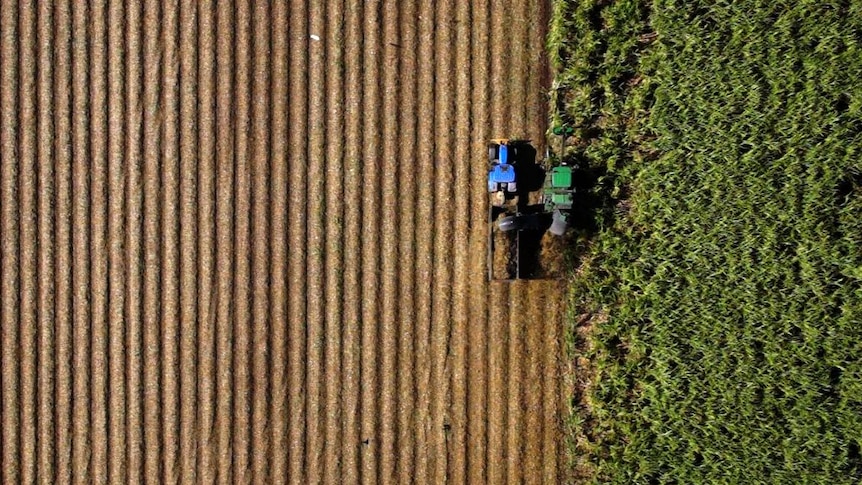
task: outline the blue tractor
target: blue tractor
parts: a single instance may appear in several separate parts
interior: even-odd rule
[[[493,141],[489,145],[489,156],[488,189],[491,194],[492,206],[503,206],[507,200],[514,198],[518,191],[516,161],[518,154],[519,142],[502,139]]]

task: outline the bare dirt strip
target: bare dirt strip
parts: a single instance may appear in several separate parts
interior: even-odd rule
[[[411,483],[560,483],[568,478],[562,444],[562,285],[554,281],[491,283],[486,281],[485,141],[496,136],[532,138],[542,154],[549,82],[544,46],[549,4],[539,0],[216,1],[26,2],[3,0],[0,11],[0,290],[2,482],[6,483],[163,482]]]

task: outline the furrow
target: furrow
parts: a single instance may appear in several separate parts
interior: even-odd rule
[[[271,88],[270,118],[272,125],[269,133],[271,152],[271,199],[270,208],[272,260],[270,264],[271,277],[270,296],[270,314],[271,318],[270,345],[271,351],[270,384],[272,391],[269,410],[272,451],[270,476],[273,482],[284,483],[288,478],[287,454],[288,450],[288,428],[293,417],[288,414],[288,370],[287,366],[288,326],[287,301],[289,297],[288,290],[290,283],[287,265],[288,258],[287,233],[289,223],[287,199],[289,190],[288,151],[288,29],[283,28],[289,20],[286,2],[274,2],[272,14]]]
[[[470,214],[472,197],[471,168],[476,160],[476,151],[472,147],[478,143],[457,143],[454,155],[454,186],[468,188],[455,192],[454,221],[454,262],[452,312],[450,345],[451,359],[449,374],[451,394],[449,402],[448,419],[444,426],[448,457],[448,474],[463,479],[465,462],[462,445],[466,436],[467,383],[466,376],[468,331],[470,302],[469,295],[472,280],[477,277],[471,273],[469,262],[471,254]],[[455,45],[465,47],[457,49],[455,91],[457,95],[455,102],[455,140],[472,140],[472,98],[475,94],[471,88],[473,53],[471,47],[473,40],[471,29],[474,21],[471,2],[458,2],[456,16],[456,32]]]
[[[253,188],[251,196],[252,234],[253,243],[252,252],[252,286],[253,290],[252,323],[246,331],[251,333],[251,349],[252,379],[249,391],[251,395],[252,413],[251,457],[253,481],[258,483],[271,482],[268,476],[271,447],[268,431],[269,423],[268,403],[271,395],[269,384],[269,364],[270,350],[268,337],[271,318],[269,313],[270,231],[270,152],[268,132],[270,128],[269,111],[270,95],[269,63],[271,58],[270,45],[270,25],[269,10],[264,2],[253,3],[252,76],[251,163],[250,167],[253,180]]]
[[[144,36],[143,57],[144,110],[143,211],[142,215],[143,223],[143,364],[144,461],[144,476],[147,481],[163,481],[162,450],[163,433],[161,425],[162,412],[160,399],[161,343],[160,339],[161,315],[161,280],[163,276],[160,270],[162,260],[160,234],[161,205],[160,201],[161,183],[162,121],[159,110],[161,97],[160,84],[146,81],[161,78],[162,64],[160,45],[161,11],[159,2],[151,0],[144,4],[143,32]]]
[[[20,454],[19,375],[18,371],[19,361],[19,257],[18,184],[19,160],[17,151],[18,111],[18,50],[16,45],[18,33],[16,1],[5,1],[0,9],[0,60],[4,68],[0,74],[0,149],[0,229],[5,236],[0,239],[0,264],[2,268],[2,278],[0,286],[0,312],[3,349],[7,349],[0,356],[3,370],[2,377],[2,425],[0,429],[2,436],[2,482],[7,483],[16,483],[21,479]]]
[[[92,2],[92,10],[89,14],[89,36],[91,47],[89,66],[89,96],[90,124],[87,136],[90,147],[90,165],[84,169],[90,180],[90,262],[90,292],[89,296],[91,316],[90,353],[91,378],[88,401],[90,405],[92,442],[92,478],[104,481],[108,475],[108,411],[107,407],[108,327],[108,278],[107,203],[108,187],[107,172],[108,167],[107,138],[107,16],[106,1]]]
[[[343,180],[352,182],[344,185],[344,254],[343,269],[344,279],[342,347],[341,351],[342,447],[342,481],[346,483],[360,483],[360,454],[366,454],[365,437],[361,435],[360,396],[362,364],[360,352],[361,326],[362,281],[360,277],[362,240],[359,236],[363,231],[361,220],[361,190],[364,175],[361,165],[363,128],[363,104],[361,56],[362,33],[361,26],[361,6],[356,2],[347,2],[345,6],[345,39],[343,91],[344,95],[344,117]]]
[[[302,94],[298,94],[290,101],[289,118],[290,122],[288,156],[289,191],[288,216],[288,247],[290,251],[288,273],[290,278],[288,315],[289,321],[288,350],[288,415],[292,420],[289,428],[288,483],[307,483],[306,450],[306,424],[308,420],[306,410],[306,336],[305,331],[307,320],[306,296],[307,286],[307,248],[306,237],[308,212],[306,198],[308,191],[306,185],[309,164],[306,156],[308,121],[308,101]],[[309,43],[306,0],[290,0],[290,18],[288,31],[290,36],[289,93],[306,93]]]
[[[398,460],[396,392],[398,312],[399,298],[397,285],[398,281],[398,253],[397,240],[401,233],[397,192],[399,181],[397,175],[398,162],[397,143],[400,133],[401,108],[398,103],[400,57],[398,45],[398,27],[399,21],[397,0],[383,1],[380,21],[383,26],[382,38],[385,43],[380,47],[380,84],[382,88],[382,139],[379,186],[383,190],[380,197],[381,223],[386,226],[381,235],[380,267],[381,271],[380,291],[381,313],[379,323],[379,358],[380,368],[378,414],[380,433],[380,478],[382,483],[393,483],[396,477],[396,465]]]
[[[233,281],[233,297],[236,307],[233,323],[234,344],[232,365],[234,370],[232,391],[234,400],[233,417],[233,437],[232,458],[234,462],[234,483],[244,483],[251,482],[251,399],[250,392],[251,374],[250,369],[251,353],[250,329],[252,324],[251,257],[251,229],[250,225],[252,152],[250,132],[251,126],[251,84],[252,80],[251,23],[251,1],[239,0],[236,5],[235,36],[235,112],[235,134],[236,204],[234,208],[235,232],[234,256],[236,263]]]
[[[542,375],[542,361],[547,350],[544,348],[542,332],[544,329],[547,304],[547,296],[545,292],[533,290],[525,294],[518,292],[519,299],[525,296],[529,299],[526,310],[522,316],[522,321],[532,323],[525,326],[525,351],[522,361],[525,367],[524,374],[526,382],[541,383],[548,377]],[[527,392],[524,399],[526,412],[524,422],[524,440],[525,444],[523,460],[521,468],[523,480],[529,483],[540,483],[542,476],[542,462],[543,412],[543,395],[540,384],[536,392]],[[533,288],[541,283],[535,282]]]
[[[489,33],[486,38],[489,45],[494,47],[489,48],[487,74],[490,92],[489,109],[490,113],[489,126],[491,134],[490,138],[506,138],[513,137],[511,120],[514,114],[511,110],[510,97],[512,80],[522,73],[506,71],[512,68],[508,62],[514,55],[501,55],[501,51],[509,54],[514,47],[510,41],[511,31],[518,20],[513,19],[505,36],[500,29],[489,28]],[[510,0],[487,0],[490,8],[488,22],[494,26],[510,21],[506,12],[509,7]]]
[[[551,88],[552,75],[546,48],[546,42],[551,12],[551,3],[543,0],[528,0],[526,9],[536,14],[529,17],[530,21],[527,28],[527,44],[528,60],[530,67],[527,71],[527,84],[528,88],[526,110],[527,133],[533,141],[539,155],[544,156],[549,114],[548,93]]]
[[[400,59],[398,108],[400,115],[397,125],[399,144],[395,169],[397,173],[397,204],[399,212],[396,268],[398,269],[398,303],[399,309],[397,347],[397,391],[397,428],[396,447],[399,453],[396,480],[400,483],[409,483],[419,477],[426,477],[426,453],[417,449],[421,441],[416,416],[417,411],[415,351],[414,340],[417,307],[414,269],[416,258],[416,240],[415,236],[417,179],[416,170],[418,108],[417,103],[417,71],[419,63],[416,53],[418,45],[415,0],[398,2],[399,16],[399,38],[396,44],[397,54]]]
[[[485,461],[487,468],[487,481],[494,483],[502,483],[504,479],[505,465],[504,444],[505,440],[506,404],[512,376],[506,372],[508,360],[518,358],[507,354],[509,340],[518,336],[510,334],[508,323],[511,300],[518,291],[510,291],[510,283],[492,284],[489,302],[488,337],[488,360],[486,389],[487,393],[487,408],[486,421],[487,447]]]
[[[416,182],[416,191],[412,195],[415,205],[415,217],[414,236],[416,253],[414,275],[415,286],[414,349],[415,394],[417,399],[416,442],[417,469],[423,471],[423,476],[437,478],[438,462],[444,460],[434,449],[431,409],[431,387],[432,383],[430,346],[432,319],[433,246],[432,229],[433,214],[432,210],[433,184],[436,174],[437,161],[435,151],[434,123],[435,111],[428,108],[434,106],[434,70],[429,68],[435,64],[434,34],[435,24],[434,2],[427,0],[419,0],[418,17],[417,104],[421,111],[416,127],[416,149],[418,158],[415,162],[415,173],[421,175]]]
[[[488,364],[487,403],[488,408],[487,449],[488,479],[495,483],[502,483],[505,462],[503,445],[507,428],[505,424],[506,402],[513,376],[506,373],[506,361],[516,357],[506,352],[507,342],[513,337],[509,332],[507,313],[511,297],[508,284],[494,284],[488,289],[489,305],[487,360]],[[493,29],[489,39],[492,47],[490,70],[485,72],[491,87],[492,95],[491,99],[494,104],[491,108],[491,138],[506,138],[510,136],[506,115],[506,98],[502,90],[515,73],[500,68],[505,57],[498,54],[497,47],[503,52],[507,52],[509,48],[508,39],[513,23],[520,21],[519,17],[511,18],[504,13],[510,11],[506,6],[492,3],[491,18],[491,25],[506,24],[507,29]],[[477,155],[485,155],[485,145],[481,144],[476,151]],[[485,193],[483,203],[488,204],[489,195]],[[483,162],[488,159],[482,156]]]
[[[218,65],[216,58],[216,30],[217,22],[215,5],[210,5],[198,11],[198,190],[198,228],[200,235],[198,242],[198,301],[197,404],[198,452],[197,475],[199,483],[211,483],[215,481],[217,472],[218,438],[216,411],[218,401],[216,367],[218,358],[217,345],[218,288],[216,278],[218,271],[216,251],[217,237],[216,229],[217,179],[218,168],[217,153],[217,116],[216,97],[218,89],[216,82],[216,73]]]
[[[72,478],[72,348],[72,233],[72,176],[71,172],[72,152],[71,88],[72,84],[71,61],[71,14],[69,2],[57,3],[55,15],[56,48],[52,61],[55,69],[54,102],[54,114],[56,122],[56,135],[54,139],[56,170],[56,228],[55,239],[56,243],[55,272],[56,298],[54,302],[56,337],[55,372],[56,379],[53,391],[55,397],[54,418],[56,425],[54,437],[56,447],[53,459],[56,482],[70,483]],[[3,117],[2,127],[10,126]],[[1,86],[10,86],[4,78]],[[3,281],[9,281],[4,270]],[[3,166],[8,163],[4,155]],[[4,96],[3,105],[7,105]],[[4,139],[2,145],[7,146]]]
[[[524,325],[537,325],[538,321],[524,321],[523,316],[526,310],[523,300],[519,298],[514,298],[510,305],[508,319],[508,332],[509,336],[507,351],[508,358],[506,373],[508,377],[507,407],[505,424],[501,422],[506,428],[505,459],[505,481],[509,483],[518,483],[523,480],[522,467],[525,410],[524,401],[526,395],[534,393],[533,382],[525,380],[523,358],[525,354],[524,341]]]
[[[362,160],[361,180],[364,186],[375,190],[362,190],[362,250],[361,387],[361,432],[363,440],[369,440],[362,450],[362,482],[375,483],[381,481],[381,439],[378,401],[380,389],[380,368],[378,363],[380,314],[380,219],[379,190],[381,178],[381,131],[380,127],[382,95],[380,88],[379,11],[377,4],[366,4],[362,17],[363,25],[362,51],[363,75],[362,89],[364,93],[362,111],[363,131],[360,156]]]
[[[559,346],[547,346],[548,335],[558,335],[561,322],[553,318],[554,310],[548,311],[552,307],[558,309],[562,305],[561,292],[555,292],[551,283],[533,282],[526,293],[518,296],[529,298],[531,307],[522,319],[527,330],[526,339],[527,352],[525,382],[541,382],[541,391],[525,393],[526,416],[522,420],[524,427],[523,447],[524,451],[524,460],[521,468],[529,480],[541,481],[556,480],[557,461],[548,454],[548,440],[554,441],[560,435],[558,427],[548,428],[548,412],[557,415],[554,399],[544,400],[548,388],[559,386],[556,374],[544,364],[549,359],[557,359]],[[515,79],[512,99],[524,99],[524,105],[520,107],[522,124],[514,129],[519,135],[532,138],[538,154],[544,153],[545,133],[547,125],[546,104],[542,95],[549,89],[548,68],[546,57],[533,54],[543,48],[548,18],[547,6],[540,6],[532,0],[526,0],[526,7],[538,13],[517,27],[513,37],[525,50],[515,50],[516,59],[521,59],[531,67],[520,72],[524,73]]]
[[[453,386],[457,391],[452,400],[458,404],[453,414],[458,418],[457,430],[465,437],[473,435],[477,422],[483,418],[475,409],[482,408],[485,395],[484,383],[478,380],[475,369],[483,365],[483,357],[488,348],[482,337],[482,327],[486,325],[486,318],[476,318],[475,307],[482,304],[489,297],[485,266],[487,245],[487,211],[488,197],[485,187],[486,165],[484,153],[487,141],[493,135],[488,128],[491,118],[491,105],[500,101],[492,95],[492,84],[488,74],[492,59],[489,47],[489,33],[499,30],[491,27],[489,6],[487,0],[472,2],[471,15],[471,79],[470,100],[472,104],[472,123],[470,151],[466,156],[470,162],[467,177],[472,202],[467,210],[470,217],[467,269],[471,273],[464,278],[471,283],[469,288],[464,289],[469,307],[464,311],[470,317],[465,328],[457,333],[460,337],[459,347],[466,356],[457,358],[457,367],[463,375],[455,374],[457,381]],[[462,476],[466,476],[467,459],[476,459],[476,454],[468,456],[466,447],[460,450],[464,458],[460,467]],[[480,434],[476,439],[485,439]]]
[[[542,344],[544,361],[542,366],[543,386],[542,392],[543,420],[543,443],[541,455],[543,459],[543,483],[560,483],[560,466],[562,462],[561,451],[559,440],[563,435],[562,416],[564,411],[560,395],[562,372],[561,361],[563,337],[562,333],[564,326],[563,320],[565,300],[559,296],[567,293],[564,285],[558,282],[550,282],[539,288],[549,297],[544,314],[539,321],[543,322],[546,327],[543,332],[544,340]]]
[[[323,473],[323,483],[336,483],[342,480],[342,436],[340,423],[343,418],[341,404],[341,337],[344,320],[342,315],[343,283],[343,224],[345,204],[343,178],[343,158],[344,144],[340,141],[344,135],[343,47],[344,39],[341,24],[344,14],[342,0],[332,0],[326,3],[326,24],[321,23],[321,43],[326,55],[326,80],[326,136],[325,167],[322,172],[325,177],[325,204],[322,208],[325,219],[324,300],[326,305],[324,335],[324,360],[325,402],[324,433],[325,453]]]
[[[503,480],[505,470],[504,443],[506,438],[502,423],[506,421],[506,404],[510,389],[506,384],[503,369],[507,369],[507,360],[516,359],[520,362],[519,356],[505,355],[509,339],[518,339],[519,335],[509,333],[509,314],[511,301],[524,290],[516,283],[492,285],[490,290],[488,367],[490,377],[488,385],[489,412],[488,417],[488,464],[493,467],[491,477],[499,483]],[[521,39],[513,39],[514,34],[523,23],[523,17],[508,19],[505,12],[519,7],[506,0],[492,0],[491,7],[492,11],[491,24],[498,25],[502,22],[510,23],[506,34],[495,28],[489,39],[494,48],[489,76],[492,84],[492,100],[491,117],[492,137],[521,138],[516,131],[516,126],[523,123],[520,111],[521,98],[513,94],[511,85],[514,79],[523,75],[517,52],[522,51]],[[512,54],[504,57],[496,53],[498,49]],[[519,331],[523,327],[515,326],[515,332]]]
[[[437,169],[427,185],[433,185],[434,194],[428,199],[432,216],[428,219],[435,222],[427,237],[433,240],[433,284],[431,338],[431,416],[430,425],[431,451],[436,457],[435,465],[431,471],[434,482],[441,483],[446,480],[448,465],[446,422],[447,404],[450,390],[447,369],[450,364],[450,341],[452,326],[452,290],[454,273],[452,269],[453,247],[453,199],[458,196],[451,193],[453,186],[453,167],[457,162],[454,156],[456,140],[454,136],[455,114],[455,50],[454,46],[455,6],[454,0],[435,1],[436,6],[434,41],[435,50],[434,75],[434,151],[431,159]]]
[[[126,325],[125,304],[125,286],[124,236],[126,229],[124,216],[126,195],[124,178],[127,171],[124,149],[124,142],[127,134],[124,116],[125,101],[124,90],[124,63],[128,54],[125,50],[123,26],[124,8],[122,3],[115,2],[110,5],[108,16],[108,69],[107,106],[108,172],[107,207],[108,229],[108,269],[107,362],[108,448],[107,481],[115,483],[128,482],[126,451],[126,371],[124,360],[127,350],[125,346]]]
[[[543,359],[541,366],[542,385],[542,430],[541,441],[542,475],[544,483],[556,483],[560,481],[561,456],[563,452],[558,443],[563,435],[562,424],[561,371],[560,363],[564,307],[566,301],[560,296],[565,294],[564,286],[556,281],[532,286],[535,292],[530,294],[532,300],[534,293],[543,293],[547,303],[540,308],[541,315],[537,314],[533,320],[545,326],[541,333],[544,337],[540,353]],[[551,80],[550,66],[544,50],[550,14],[550,3],[537,0],[527,0],[527,8],[537,14],[530,17],[525,33],[527,50],[525,59],[532,67],[527,70],[525,116],[527,124],[525,132],[533,140],[538,154],[544,154],[548,124],[548,110],[545,94],[550,88]]]
[[[125,42],[127,48],[125,120],[128,131],[124,149],[126,168],[126,218],[127,226],[125,238],[127,276],[126,280],[125,309],[127,328],[125,338],[127,351],[125,356],[126,374],[126,393],[128,397],[126,415],[127,446],[125,451],[128,461],[128,482],[143,483],[145,464],[144,456],[145,444],[144,419],[144,363],[142,356],[145,351],[143,337],[144,312],[142,304],[144,255],[143,233],[143,175],[144,119],[143,84],[142,13],[140,3],[132,1],[127,4]],[[58,293],[62,290],[58,284]]]
[[[490,137],[488,126],[490,122],[491,87],[488,72],[491,58],[488,47],[490,27],[488,2],[476,0],[471,3],[471,33],[470,48],[471,56],[470,75],[471,83],[469,93],[471,104],[471,152],[466,156],[470,159],[468,185],[476,202],[470,205],[468,210],[472,223],[469,229],[469,240],[466,247],[469,288],[464,289],[469,306],[464,312],[467,324],[461,345],[466,355],[459,367],[464,375],[456,375],[458,383],[453,386],[459,396],[463,396],[457,410],[459,421],[453,428],[459,439],[453,441],[451,474],[455,483],[467,482],[468,465],[479,457],[474,453],[468,454],[468,437],[482,438],[476,434],[484,412],[485,403],[480,372],[483,367],[484,354],[487,350],[484,333],[487,292],[486,274],[487,210],[488,198],[485,188],[486,166],[483,155],[487,141]]]
[[[19,16],[19,114],[18,147],[20,170],[18,175],[19,191],[19,223],[20,239],[19,244],[20,284],[18,297],[20,302],[18,357],[19,364],[20,394],[18,409],[20,416],[20,462],[22,482],[31,483],[36,480],[36,376],[38,365],[36,353],[37,333],[37,247],[38,223],[37,202],[37,143],[36,136],[37,106],[36,91],[37,65],[36,46],[37,42],[36,19],[36,5],[32,2],[21,2]]]
[[[309,59],[307,84],[302,92],[307,96],[309,105],[307,130],[308,144],[306,154],[308,161],[308,170],[306,178],[308,186],[307,201],[308,210],[306,240],[308,251],[308,284],[306,294],[307,301],[306,348],[307,365],[305,375],[307,389],[306,402],[307,417],[306,430],[306,463],[309,483],[320,483],[324,476],[325,430],[323,420],[326,413],[322,382],[323,378],[324,316],[322,305],[324,301],[324,260],[326,247],[324,222],[325,192],[324,180],[325,176],[326,104],[325,46],[319,41],[314,40],[311,35],[326,39],[323,6],[321,2],[310,2],[308,6],[308,31],[306,39]]]
[[[466,456],[465,471],[469,482],[487,480],[486,470],[487,460],[487,415],[489,411],[489,377],[490,353],[493,348],[492,338],[496,322],[489,320],[489,306],[494,309],[504,302],[484,278],[476,278],[471,293],[472,304],[470,315],[472,324],[469,339],[468,384],[467,434],[469,438],[464,451]],[[504,101],[499,92],[499,86],[506,82],[493,76],[499,71],[495,68],[506,50],[493,43],[499,40],[500,29],[491,28],[500,24],[500,6],[486,4],[477,7],[474,25],[481,28],[476,33],[473,95],[485,109],[478,114],[478,126],[485,126],[486,130],[478,130],[474,135],[484,148],[489,138],[506,135],[498,132],[500,126],[497,120]],[[484,267],[487,236],[487,224],[481,224],[479,234],[473,237],[476,242],[472,275],[486,275]],[[483,193],[482,202],[474,207],[474,220],[487,221],[488,195]],[[493,52],[488,49],[488,43],[495,46]],[[484,179],[479,187],[486,186]],[[484,153],[484,149],[479,151],[479,157]],[[481,177],[486,176],[484,169]]]
[[[531,36],[528,30],[529,16],[524,16],[513,20],[510,32],[507,37],[510,56],[502,61],[502,70],[497,76],[505,75],[507,80],[506,85],[507,90],[505,94],[509,101],[508,108],[504,115],[508,125],[507,136],[528,139],[532,131],[528,125],[527,115],[529,103],[527,80],[530,76],[530,69],[537,67],[531,65],[527,49],[530,43]],[[513,8],[527,8],[528,0],[505,0],[511,3]],[[496,79],[503,80],[502,76]]]
[[[178,0],[163,2],[161,39],[162,59],[162,76],[158,79],[162,86],[160,103],[161,108],[163,142],[161,146],[161,181],[159,188],[161,200],[160,224],[161,302],[160,364],[161,368],[160,396],[161,406],[160,418],[163,437],[161,450],[163,467],[161,481],[172,484],[179,482],[179,361],[180,323],[179,284],[180,280],[179,201],[180,194],[179,137],[179,97],[178,93],[179,75],[179,24],[178,20],[179,6]]]
[[[215,353],[216,396],[215,423],[217,438],[217,447],[215,481],[226,483],[233,481],[234,469],[232,446],[234,391],[233,378],[234,368],[232,359],[233,347],[233,318],[235,303],[232,290],[235,262],[234,253],[235,147],[234,88],[235,84],[233,10],[232,2],[228,0],[219,0],[216,7],[217,19],[215,38],[217,42],[216,61],[216,175],[216,233],[215,262],[216,282],[214,304],[216,308]]]
[[[89,141],[90,135],[88,74],[89,58],[87,42],[75,42],[73,46],[73,105],[72,109],[73,135],[72,149],[73,157],[72,217],[73,221],[73,332],[73,482],[82,483],[92,479],[92,426],[90,408],[90,336],[91,332],[90,277],[90,243],[89,232],[91,225],[89,183],[90,158]],[[83,5],[75,5],[73,9],[73,38],[87,38],[89,13]]]
[[[198,115],[197,38],[198,14],[194,3],[181,1],[178,21],[179,71],[179,116],[177,120],[179,129],[179,226],[179,327],[175,336],[179,344],[177,397],[179,412],[178,436],[179,440],[178,481],[182,483],[195,483],[198,471],[196,466],[199,447],[199,434],[197,430],[196,410],[199,404],[196,375],[199,327],[197,302],[200,279],[196,238],[204,237],[199,229],[197,215],[200,200],[198,196]]]
[[[39,135],[37,152],[38,178],[38,278],[38,324],[36,349],[37,387],[36,421],[37,427],[36,444],[37,449],[36,466],[36,481],[40,483],[53,483],[57,481],[54,465],[56,420],[54,415],[56,374],[55,375],[56,315],[54,306],[55,298],[55,224],[54,197],[56,193],[55,168],[56,161],[54,148],[55,126],[52,116],[55,104],[53,96],[54,76],[52,53],[55,48],[53,6],[43,2],[39,5],[38,18],[38,115],[36,131]]]

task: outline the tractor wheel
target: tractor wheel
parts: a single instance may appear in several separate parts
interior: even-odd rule
[[[498,228],[503,232],[508,232],[514,230],[518,228],[518,222],[516,216],[507,216],[500,219],[498,223]]]
[[[499,145],[495,144],[496,143],[492,143],[490,144],[489,145],[489,162],[493,163],[493,162],[499,158]]]
[[[563,236],[568,228],[568,222],[566,218],[559,210],[555,210],[552,217],[552,223],[549,229],[550,233],[557,236]]]
[[[504,191],[500,190],[491,193],[491,203],[493,206],[500,207],[504,206],[506,203],[506,196]]]

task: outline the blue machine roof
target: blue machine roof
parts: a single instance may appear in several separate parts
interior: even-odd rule
[[[499,157],[500,163],[501,165],[505,165],[509,164],[508,148],[510,148],[506,145],[502,143],[499,147]]]
[[[489,173],[489,181],[496,183],[510,183],[515,181],[515,173],[514,166],[506,164],[506,165],[501,164],[499,165],[495,165]]]

